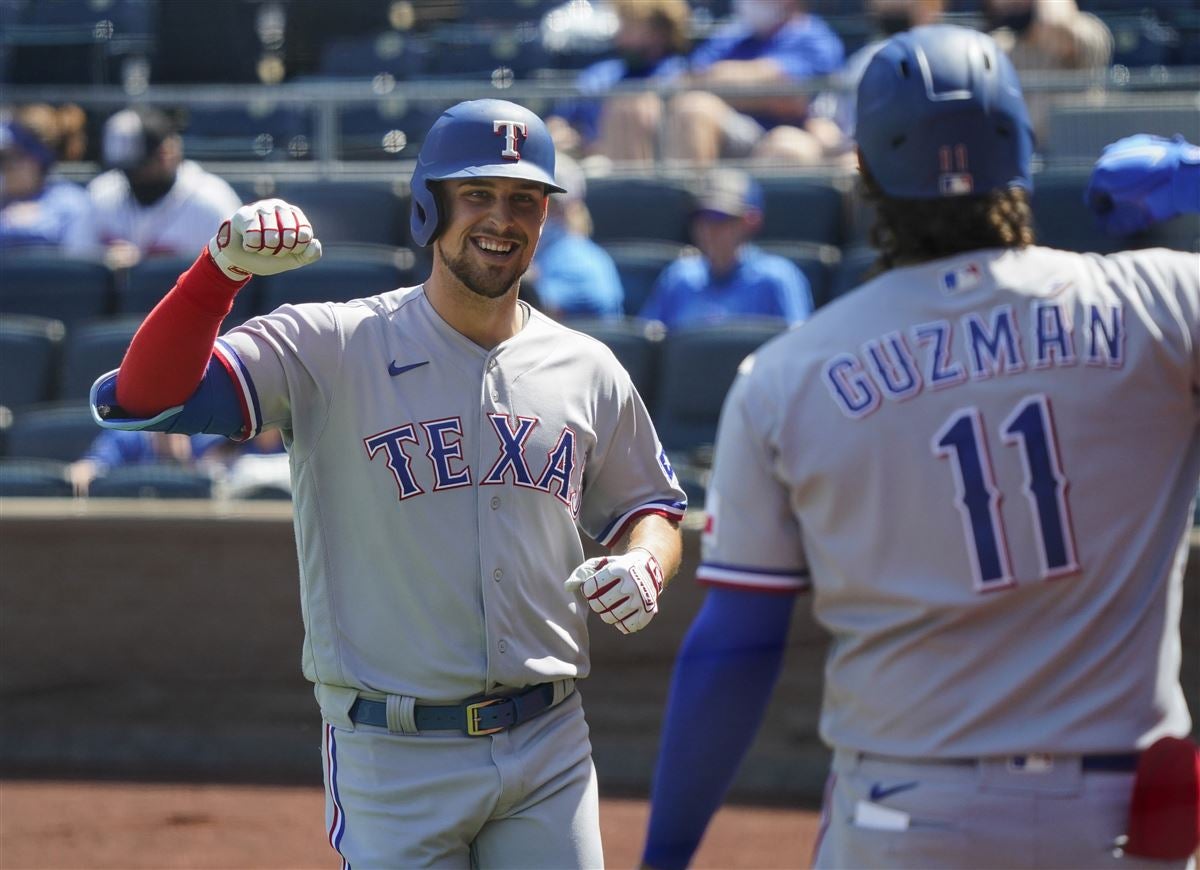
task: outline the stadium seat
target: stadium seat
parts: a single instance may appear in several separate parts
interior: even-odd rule
[[[111,310],[113,282],[109,269],[101,262],[85,259],[73,259],[44,253],[10,254],[5,252],[0,285],[0,313],[36,315],[60,320],[69,327],[76,321],[105,315]]]
[[[68,475],[68,467],[66,463],[47,460],[0,458],[0,497],[18,498],[37,497],[72,497],[73,488]]]
[[[11,457],[49,459],[67,462],[81,458],[101,431],[92,418],[87,404],[82,402],[46,403],[28,408],[14,414],[6,436],[6,454]]]
[[[284,303],[294,304],[329,301],[340,302],[374,295],[405,286],[411,286],[421,282],[415,276],[410,262],[404,262],[406,252],[392,249],[370,250],[359,249],[340,252],[330,250],[316,263],[307,267],[256,280],[262,281],[257,301],[259,313],[268,313]]]
[[[409,216],[407,194],[401,195],[391,184],[332,181],[278,181],[272,195],[300,207],[312,223],[328,254],[340,243],[400,246],[407,244]]]
[[[409,101],[402,98],[383,98],[369,105],[345,107],[341,110],[339,124],[339,155],[345,160],[376,160],[415,159],[425,135],[434,122],[448,106],[440,102]]]
[[[183,135],[184,150],[188,157],[199,160],[253,161],[262,160],[312,159],[313,123],[309,108],[254,100],[243,105],[224,107],[195,106],[190,109]]]
[[[1077,251],[1091,251],[1106,253],[1122,250],[1160,246],[1190,251],[1200,251],[1200,214],[1187,214],[1155,225],[1145,232],[1129,238],[1120,238],[1107,235],[1084,203],[1083,196],[1089,175],[1088,168],[1055,170],[1048,169],[1035,175],[1032,205],[1038,242],[1043,245]]]
[[[661,442],[668,451],[688,453],[714,442],[721,406],[741,362],[763,343],[786,329],[786,324],[782,319],[751,318],[743,320],[730,320],[715,324],[668,331],[662,347],[656,402],[655,422]]]
[[[1200,142],[1200,101],[1193,95],[1178,97],[1156,95],[1152,98],[1110,100],[1102,105],[1090,105],[1075,98],[1057,103],[1050,107],[1047,118],[1047,130],[1042,149],[1048,165],[1073,163],[1091,166],[1105,146],[1121,138],[1139,133],[1145,133],[1170,137],[1177,133],[1184,135],[1191,143]]]
[[[118,367],[133,336],[141,322],[141,317],[126,317],[77,324],[68,334],[63,344],[61,365],[57,398],[65,401],[82,401],[88,399],[91,387],[97,377]]]
[[[615,241],[663,241],[684,244],[689,241],[688,223],[694,202],[693,193],[682,183],[665,179],[634,177],[599,177],[588,179],[586,201],[593,223],[593,239],[603,245]]]
[[[764,240],[793,240],[838,245],[843,241],[844,194],[828,180],[788,176],[759,176],[758,180],[764,191],[764,223],[758,237]]]
[[[626,314],[635,318],[650,295],[657,280],[663,269],[677,258],[686,249],[682,244],[665,242],[610,242],[602,245],[613,259],[618,271],[624,292],[623,308]]]
[[[809,283],[814,309],[818,309],[832,298],[833,275],[841,260],[841,253],[837,246],[799,242],[764,241],[757,244],[762,250],[787,258],[802,270]]]
[[[878,254],[874,249],[863,246],[853,246],[842,250],[842,259],[835,267],[827,303],[853,290],[865,281],[869,271],[878,258]]]
[[[350,36],[330,40],[322,47],[318,71],[320,76],[328,78],[361,78],[372,79],[380,75],[389,75],[398,80],[404,80],[421,74],[429,62],[429,48],[423,41],[408,34],[392,31]]]
[[[88,492],[89,498],[148,498],[171,499],[207,499],[212,497],[213,484],[211,478],[200,472],[170,464],[147,463],[113,468],[91,482]]]
[[[34,316],[0,315],[0,406],[15,409],[51,400],[54,395],[61,345],[65,331],[61,321]]]
[[[647,321],[630,317],[626,318],[586,318],[567,320],[565,325],[599,340],[609,347],[627,372],[646,405],[653,411],[659,352],[661,337]]]

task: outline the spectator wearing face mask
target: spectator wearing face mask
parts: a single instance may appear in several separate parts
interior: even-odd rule
[[[686,83],[690,89],[673,98],[668,107],[665,148],[667,157],[708,164],[723,158],[754,158],[793,165],[817,163],[824,153],[819,141],[804,129],[808,116],[808,97],[801,95],[766,97],[721,97],[712,92],[716,89],[768,85],[787,86],[833,73],[843,65],[843,44],[822,18],[807,12],[801,0],[733,0],[734,19],[692,54]]]
[[[586,317],[617,317],[623,313],[624,293],[620,277],[612,257],[590,238],[592,220],[585,204],[586,183],[583,171],[572,158],[559,154],[556,163],[555,181],[567,192],[551,196],[547,217],[529,275],[536,290],[538,305],[546,314],[559,320]]]
[[[760,186],[748,173],[732,169],[713,169],[705,179],[691,223],[692,240],[700,253],[679,258],[665,268],[639,316],[663,323],[668,329],[713,323],[740,317],[775,317],[792,324],[805,320],[813,311],[810,285],[801,270],[786,258],[762,251],[750,242],[763,223],[763,194]]]
[[[96,211],[101,240],[109,249],[110,264],[126,267],[145,257],[161,254],[193,256],[210,239],[212,229],[241,206],[240,199],[227,182],[183,157],[182,139],[164,112],[141,106],[117,112],[105,122],[101,153],[108,170],[92,180],[87,188]]]
[[[83,150],[84,112],[77,106],[54,107],[47,104],[33,104],[20,107],[0,118],[0,250],[7,252],[36,249],[52,249],[69,256],[89,256],[98,253],[99,247],[92,206],[86,193],[78,184],[53,176],[53,168],[60,157],[78,159]]]
[[[648,161],[654,158],[662,110],[662,101],[654,92],[605,96],[616,85],[628,82],[668,82],[683,74],[687,68],[686,54],[689,46],[690,9],[686,0],[613,0],[611,5],[618,22],[613,44],[618,56],[600,61],[584,69],[578,76],[577,85],[582,97],[558,104],[547,122],[559,152],[584,156],[600,154],[617,161]]]

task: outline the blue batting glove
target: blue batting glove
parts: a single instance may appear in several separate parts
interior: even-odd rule
[[[1085,204],[1095,213],[1106,232],[1112,235],[1125,236],[1139,232],[1160,221],[1169,219],[1186,211],[1200,211],[1200,149],[1177,135],[1172,139],[1145,134],[1139,134],[1119,140],[1105,147],[1094,167],[1084,197]]]

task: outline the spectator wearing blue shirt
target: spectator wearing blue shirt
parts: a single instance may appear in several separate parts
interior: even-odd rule
[[[584,156],[600,154],[617,161],[648,161],[654,159],[662,112],[662,101],[653,91],[637,94],[607,96],[614,86],[629,82],[663,83],[678,77],[687,71],[686,54],[689,46],[690,8],[686,0],[614,0],[611,4],[618,22],[613,44],[619,56],[600,61],[582,70],[576,83],[582,97],[558,104],[546,122],[560,152]]]
[[[191,466],[197,453],[192,436],[179,434],[140,430],[116,430],[106,429],[100,431],[83,457],[70,465],[70,476],[77,495],[86,495],[92,481],[112,468],[151,463],[164,463]]]
[[[809,317],[813,308],[810,286],[802,271],[786,258],[764,252],[748,242],[762,225],[762,189],[747,173],[731,169],[710,170],[690,227],[699,255],[681,257],[664,270],[640,313],[643,318],[659,321],[669,329],[712,323],[739,317],[778,317],[793,325]]]
[[[796,165],[820,162],[823,150],[819,141],[804,129],[807,118],[808,98],[804,95],[722,98],[711,91],[727,88],[769,85],[790,85],[831,74],[842,66],[844,51],[840,39],[821,17],[807,13],[799,0],[733,0],[734,19],[693,53],[686,82],[690,89],[673,98],[668,107],[664,147],[667,157],[711,164],[722,158],[751,158]]]
[[[624,292],[617,269],[610,255],[590,238],[591,220],[584,201],[586,183],[583,171],[572,158],[559,154],[556,163],[556,180],[567,192],[551,196],[548,214],[529,275],[536,294],[538,305],[544,313],[559,320],[584,317],[614,317],[623,315]]]
[[[0,249],[7,253],[17,249],[51,249],[69,256],[97,255],[100,251],[99,236],[90,200],[83,188],[67,180],[53,177],[51,171],[64,149],[72,148],[71,142],[78,142],[77,151],[82,151],[85,116],[77,106],[52,107],[46,104],[33,104],[21,107],[0,122]]]

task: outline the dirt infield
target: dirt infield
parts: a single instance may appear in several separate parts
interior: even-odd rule
[[[319,788],[246,786],[0,781],[0,867],[4,870],[84,870],[152,868],[291,870],[337,867],[337,859],[322,835],[323,795]],[[719,812],[698,855],[694,867],[740,870],[807,866],[817,826],[816,812],[729,806]],[[601,810],[607,866],[614,868],[636,867],[648,812],[645,800],[603,800]]]

